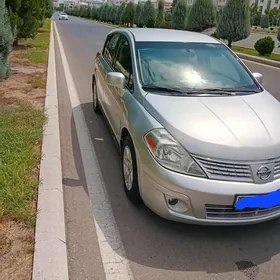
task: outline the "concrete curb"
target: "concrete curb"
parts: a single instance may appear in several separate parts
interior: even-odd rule
[[[239,57],[242,59],[255,62],[271,66],[275,67],[280,68],[280,62],[279,62],[272,60],[267,59],[258,57],[245,54],[240,54],[242,53],[235,52],[238,56]]]
[[[63,187],[62,182],[61,155],[58,104],[57,87],[55,57],[54,42],[54,25],[52,20],[51,28],[49,54],[48,72],[47,81],[45,107],[45,112],[48,120],[44,127],[42,151],[42,157],[40,167],[40,182],[38,197],[36,226],[35,237],[35,247],[32,280],[69,280],[66,241],[64,213]]]

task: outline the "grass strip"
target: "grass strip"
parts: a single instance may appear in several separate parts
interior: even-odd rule
[[[258,57],[261,58],[277,61],[279,61],[280,63],[280,54],[274,53],[270,54],[272,55],[261,56],[256,50],[249,48],[236,46],[232,46],[232,50],[237,53],[245,54]]]

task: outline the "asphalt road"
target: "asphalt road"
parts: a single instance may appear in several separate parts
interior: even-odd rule
[[[232,44],[234,45],[242,47],[252,48],[254,49],[255,42],[260,39],[268,36],[272,37],[275,42],[275,47],[273,51],[273,52],[278,53],[280,53],[280,43],[277,39],[277,38],[276,34],[272,34],[256,33],[251,33],[246,39],[235,42]],[[211,30],[212,31],[207,30],[209,31],[203,32],[209,35],[213,33],[215,31]]]
[[[269,36],[273,38],[275,42],[275,48],[273,51],[273,52],[278,53],[280,53],[280,42],[278,42],[276,35],[272,34],[267,34],[251,33],[249,37],[245,39],[234,43],[234,45],[243,47],[254,48],[254,46],[255,42],[261,38],[263,38]]]
[[[174,223],[160,218],[155,215],[144,206],[136,207],[129,203],[125,196],[123,189],[121,175],[120,157],[107,125],[102,116],[96,116],[92,110],[91,77],[94,55],[99,51],[110,28],[90,21],[70,17],[69,21],[56,22],[70,68],[82,105],[83,111],[104,180],[105,185],[119,231],[134,278],[138,280],[170,280],[249,280],[274,280],[279,279],[280,271],[280,220],[259,225],[242,227],[219,228],[215,227],[201,227]],[[102,258],[99,250],[94,219],[85,181],[77,137],[77,133],[73,119],[64,72],[56,41],[56,57],[58,81],[59,103],[63,172],[64,194],[70,280],[93,280],[106,279],[102,266]],[[265,87],[280,100],[280,70],[258,64],[247,62],[248,67],[253,71],[263,73],[265,81]]]

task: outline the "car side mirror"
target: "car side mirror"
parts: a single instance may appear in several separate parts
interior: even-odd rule
[[[259,73],[253,73],[254,78],[261,84],[263,84],[263,75]]]
[[[125,87],[125,77],[122,73],[118,72],[109,72],[107,75],[107,80],[108,84],[115,87],[119,89],[124,89]]]

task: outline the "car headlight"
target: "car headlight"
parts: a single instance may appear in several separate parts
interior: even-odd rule
[[[152,155],[160,164],[166,168],[176,172],[183,173],[189,175],[203,177],[207,177],[203,171],[200,167],[194,160],[176,140],[164,129],[155,129],[145,134],[144,139]]]

